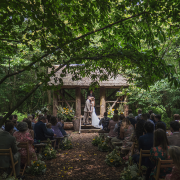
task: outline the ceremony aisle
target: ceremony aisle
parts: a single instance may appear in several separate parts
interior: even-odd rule
[[[26,173],[26,180],[36,180],[49,179],[47,180],[59,179],[92,180],[97,180],[95,179],[101,180],[110,179],[108,180],[119,179],[120,175],[120,173],[124,167],[109,167],[105,162],[105,157],[108,153],[109,152],[104,152],[98,151],[98,147],[92,145],[92,141],[95,136],[99,134],[95,133],[84,133],[80,134],[73,132],[68,132],[70,135],[69,139],[73,138],[72,139],[73,149],[67,150],[59,150],[57,154],[57,158],[49,161],[46,161],[47,169],[45,175],[39,176],[40,177],[36,176],[27,175]]]

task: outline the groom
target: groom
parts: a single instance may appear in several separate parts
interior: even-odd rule
[[[90,101],[91,97],[89,95],[88,97],[85,104],[84,112],[84,116],[83,123],[84,125],[88,125],[89,123],[88,124],[89,119],[89,115],[91,112],[91,105]]]

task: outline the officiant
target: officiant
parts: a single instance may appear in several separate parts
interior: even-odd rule
[[[91,89],[88,93],[88,96],[93,97],[95,97],[95,95]]]

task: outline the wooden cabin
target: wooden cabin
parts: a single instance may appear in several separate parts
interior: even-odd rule
[[[51,77],[51,81],[49,83],[50,86],[53,85],[57,86],[57,90],[53,92],[53,115],[57,116],[57,106],[60,104],[66,107],[69,103],[69,106],[73,106],[76,112],[76,117],[80,117],[83,116],[84,112],[85,101],[86,101],[90,85],[92,81],[89,77],[85,77],[80,80],[76,81],[72,81],[72,74],[68,73],[67,73],[65,77],[62,77],[63,82],[63,86],[60,86],[60,85],[59,81],[55,82],[55,78],[57,81],[61,74],[63,69],[61,69],[55,73],[55,77]],[[116,93],[121,87],[126,88],[128,87],[128,84],[126,80],[122,75],[119,74],[113,78],[109,78],[107,81],[103,81],[99,83],[100,87],[94,90],[95,97],[96,109],[96,113],[100,118],[103,117],[105,111],[108,103],[112,105],[115,101],[116,97]],[[48,70],[49,74],[51,72],[51,68],[49,68]],[[54,67],[57,69],[58,65]],[[123,100],[123,98],[121,98],[121,103]]]

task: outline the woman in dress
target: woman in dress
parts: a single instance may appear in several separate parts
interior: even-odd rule
[[[150,176],[150,180],[154,180],[154,174],[156,174],[158,161],[159,157],[162,160],[170,160],[170,156],[168,154],[169,146],[166,134],[164,130],[162,129],[158,129],[154,131],[154,144],[152,149],[151,147],[150,154],[150,159],[152,163],[155,167],[153,171],[151,172]],[[172,168],[161,168],[160,173],[159,179],[160,178],[165,178],[166,174],[169,174],[172,170]]]
[[[51,120],[50,121],[52,125],[52,129],[54,132],[55,135],[56,133],[56,137],[63,137],[63,135],[59,128],[63,126],[62,125],[60,122],[58,122],[56,117],[55,116],[51,116]]]
[[[93,96],[91,99],[91,107],[92,115],[91,113],[92,126],[96,127],[97,128],[101,128],[102,130],[102,125],[99,125],[99,123],[100,121],[95,112],[95,99]]]
[[[19,131],[14,132],[13,136],[15,137],[17,142],[28,142],[30,161],[32,160],[33,161],[37,160],[37,157],[35,151],[33,147],[34,140],[29,132],[28,125],[26,122],[20,122],[17,126],[17,128]],[[25,164],[27,161],[27,152],[25,148],[21,148],[19,151],[21,155],[21,164]]]
[[[179,180],[180,178],[180,147],[176,146],[172,146],[170,147],[168,152],[170,156],[173,160],[174,166],[172,170],[171,174],[167,174],[165,180]]]
[[[113,116],[113,120],[110,120],[109,124],[108,129],[110,129],[110,133],[109,131],[108,136],[113,137],[117,137],[118,133],[114,131],[115,126],[118,121],[118,119],[119,119],[117,114],[116,114]]]

